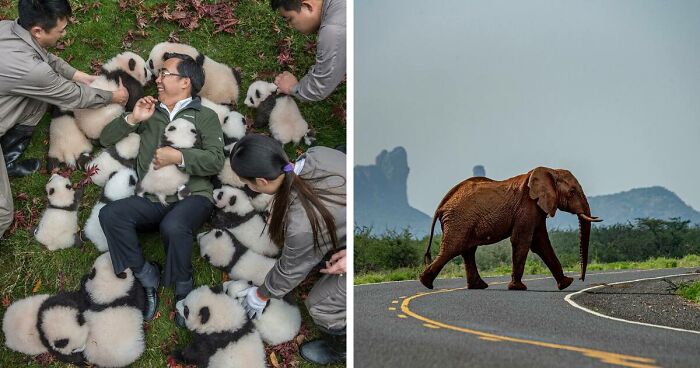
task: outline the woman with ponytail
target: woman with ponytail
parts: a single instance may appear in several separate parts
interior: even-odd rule
[[[264,284],[259,287],[252,287],[241,292],[245,299],[244,305],[251,318],[258,318],[270,298],[283,298],[302,282],[316,265],[325,265],[328,270],[314,285],[305,302],[311,316],[322,333],[323,338],[305,343],[300,348],[300,355],[305,359],[318,364],[336,363],[345,360],[346,308],[346,276],[342,273],[333,273],[332,263],[344,261],[344,257],[332,256],[346,248],[346,181],[345,177],[346,157],[342,152],[321,146],[311,148],[292,164],[279,142],[267,136],[253,134],[246,136],[235,145],[230,157],[232,170],[254,191],[273,195],[268,230],[271,238],[281,249],[281,256],[266,277]]]

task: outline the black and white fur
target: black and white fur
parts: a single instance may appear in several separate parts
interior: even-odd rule
[[[86,164],[86,168],[93,166],[97,167],[98,171],[91,178],[92,182],[100,186],[104,186],[111,174],[123,168],[134,168],[135,164],[135,160],[138,154],[140,143],[140,135],[136,133],[130,133],[114,145],[104,148],[96,157]]]
[[[221,125],[223,126],[224,122],[226,118],[231,112],[229,106],[215,103],[207,98],[203,97],[200,97],[202,105],[209,108],[215,112],[218,118]]]
[[[254,324],[247,317],[244,308],[227,295],[221,288],[210,288],[206,286],[201,286],[188,294],[186,298],[176,304],[177,313],[184,317],[187,328],[194,333],[193,342],[181,351],[174,352],[172,356],[178,361],[196,365],[200,367],[221,368],[254,368],[266,366],[265,351],[259,332],[254,328]]]
[[[41,305],[37,314],[37,328],[42,343],[53,356],[64,362],[81,365],[84,361],[82,353],[87,345],[90,330],[85,321],[83,313],[85,306],[80,294],[66,292],[57,294],[46,299]]]
[[[47,164],[48,171],[58,168],[60,163],[64,163],[71,168],[83,168],[85,164],[90,158],[93,147],[82,131],[77,126],[73,112],[63,112],[58,107],[54,107],[52,111],[52,119],[50,123],[49,134],[49,146]]]
[[[115,274],[109,252],[105,252],[98,257],[93,264],[90,273],[83,276],[81,280],[81,287],[80,291],[90,310],[96,311],[100,311],[110,307],[127,306],[134,308],[139,312],[143,313],[145,306],[145,298],[143,287],[139,281],[135,278],[131,269],[127,269],[118,274]]]
[[[255,285],[262,285],[268,272],[274,267],[276,260],[258,253],[250,250],[239,241],[226,229],[213,229],[197,236],[200,248],[200,254],[204,259],[215,267],[229,274],[232,279],[239,279],[252,280]]]
[[[5,340],[5,344],[8,348],[21,353],[31,355],[36,355],[44,353],[48,351],[41,340],[37,326],[38,316],[39,309],[44,301],[51,296],[47,294],[39,294],[30,296],[12,303],[7,309],[3,317],[2,329]]]
[[[258,319],[253,320],[257,330],[259,331],[264,342],[271,345],[277,345],[292,340],[299,332],[301,324],[301,315],[298,307],[293,300],[277,299],[271,298]],[[239,297],[238,293],[252,286],[252,282],[244,280],[224,282],[223,287],[227,294],[235,300],[242,304],[244,297]]]
[[[178,193],[179,200],[189,195],[189,189],[185,187],[189,180],[189,175],[178,168],[177,165],[168,165],[155,171],[153,162],[150,162],[149,169],[137,186],[136,191],[139,196],[143,197],[146,192],[155,194],[163,205],[167,206],[166,196]],[[179,118],[166,125],[162,140],[161,147],[168,146],[178,149],[189,148],[193,147],[197,141],[198,137],[197,131],[193,123],[183,118]]]
[[[99,251],[104,252],[108,250],[108,244],[99,220],[99,214],[102,208],[108,204],[114,201],[132,196],[135,192],[135,187],[138,179],[135,171],[130,168],[124,168],[111,174],[102,191],[102,195],[94,207],[84,226],[83,233],[85,238],[89,239],[96,247]]]
[[[34,236],[37,241],[45,246],[50,250],[64,249],[76,245],[82,245],[83,242],[80,235],[77,212],[80,199],[82,195],[82,189],[74,190],[69,180],[57,174],[53,174],[46,185],[46,190],[48,201],[48,205],[41,218],[38,225],[33,231]]]
[[[233,106],[236,106],[239,94],[240,78],[240,72],[229,66],[218,62],[202,54],[192,46],[179,43],[162,42],[154,46],[149,55],[147,65],[154,74],[163,67],[165,53],[177,53],[191,56],[203,69],[205,74],[205,81],[199,95],[208,99],[215,103]]]
[[[115,118],[125,111],[132,111],[138,99],[144,96],[143,88],[151,79],[152,74],[142,57],[132,52],[124,52],[117,55],[105,63],[102,67],[100,76],[89,85],[92,87],[110,91],[117,91],[120,79],[129,93],[129,98],[125,107],[118,104],[110,104],[101,108],[89,109],[78,109],[74,111],[77,124],[89,139],[98,139],[103,128]]]
[[[225,185],[218,189],[214,190],[213,195],[217,209],[214,214],[212,223],[214,227],[227,229],[240,241],[248,248],[258,253],[271,257],[276,257],[279,253],[279,248],[272,242],[267,231],[266,220],[264,216],[255,209],[251,200],[244,190]]]
[[[306,145],[311,145],[315,139],[307,123],[301,114],[295,101],[289,95],[278,94],[276,84],[263,81],[255,81],[249,87],[246,98],[245,104],[249,107],[258,109],[253,126],[258,129],[268,125],[273,138],[284,144],[292,142],[296,145],[303,139]]]

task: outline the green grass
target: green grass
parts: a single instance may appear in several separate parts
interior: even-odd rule
[[[587,271],[626,270],[627,269],[653,269],[683,267],[696,267],[700,266],[700,256],[696,255],[689,255],[679,259],[675,259],[660,257],[641,262],[588,263]],[[401,268],[389,271],[369,272],[355,275],[354,280],[354,285],[391,281],[412,280],[416,280],[424,268],[422,267],[413,267]],[[443,278],[465,278],[464,266],[455,262],[450,262],[443,268],[438,277]],[[530,257],[527,261],[524,275],[533,275],[540,274],[549,275],[549,270],[540,261]],[[481,277],[506,276],[511,274],[511,265],[501,265],[488,270],[479,270]],[[573,272],[579,272],[579,267],[567,267],[564,271]]]
[[[693,283],[687,284],[681,286],[677,291],[679,295],[695,303],[700,304],[700,282]]]
[[[276,73],[289,70],[300,79],[314,62],[314,52],[306,50],[305,44],[315,40],[315,36],[305,36],[287,27],[282,18],[273,13],[267,0],[242,0],[237,3],[234,13],[239,22],[233,34],[221,33],[213,34],[215,25],[208,19],[200,20],[200,27],[190,32],[171,22],[150,22],[144,29],[146,37],[137,36],[129,48],[122,48],[122,41],[129,30],[138,31],[136,24],[138,7],[132,6],[120,11],[118,1],[71,1],[77,23],[69,25],[64,41],[68,44],[63,51],[53,51],[80,70],[90,73],[91,61],[103,62],[122,51],[134,51],[146,59],[152,46],[167,39],[173,31],[181,42],[190,44],[215,60],[243,69],[240,96],[244,96],[255,76],[270,81]],[[0,269],[0,297],[9,302],[37,293],[53,294],[61,290],[77,290],[81,276],[89,271],[92,263],[99,254],[91,243],[86,243],[83,247],[51,252],[45,249],[28,234],[27,230],[21,228],[1,238]],[[182,348],[191,339],[188,331],[177,329],[169,318],[173,296],[171,287],[161,290],[160,318],[146,324],[146,351],[133,367],[161,367],[166,365],[166,354],[176,348]],[[316,130],[317,144],[331,147],[345,143],[346,131],[345,119],[334,114],[335,110],[344,108],[347,88],[343,84],[326,100],[316,103],[298,103],[304,117]],[[33,208],[40,214],[45,207],[44,188],[49,176],[45,171],[28,177],[10,179],[16,211],[27,217]],[[192,258],[195,286],[220,284],[223,276],[199,257],[199,250],[195,247]],[[29,148],[24,157],[41,159],[44,165],[47,152],[49,119],[45,116],[36,130]],[[0,339],[0,367],[20,366],[37,367],[42,366],[35,358],[14,352],[4,347],[4,335]],[[147,233],[140,236],[146,258],[163,263],[166,257],[158,233]],[[79,223],[84,224],[93,205],[99,197],[100,188],[91,184],[87,190],[79,211]],[[284,67],[277,64],[278,42],[290,36],[294,66]],[[14,0],[8,8],[6,0],[0,2],[0,19],[15,19],[17,0]],[[309,339],[318,335],[302,303],[300,303]],[[286,150],[293,159],[307,147],[287,145]],[[314,367],[295,356],[295,361],[279,362],[300,367]],[[252,117],[254,113],[243,105],[243,99],[239,96],[239,109],[245,116]],[[143,4],[147,12],[162,1],[145,0]],[[76,171],[71,178],[74,183],[82,177],[82,173]],[[151,84],[146,90],[147,94],[155,94],[155,88]],[[26,194],[26,201],[16,197],[21,193]],[[174,9],[175,1],[169,0],[170,10]],[[34,217],[29,225],[35,225],[39,219]],[[82,5],[89,5],[87,11],[80,11]],[[124,1],[128,4],[138,4],[138,1]],[[0,314],[4,315],[5,307],[1,307]]]

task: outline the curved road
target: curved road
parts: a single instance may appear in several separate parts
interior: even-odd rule
[[[354,286],[354,361],[356,367],[612,367],[700,367],[700,334],[632,324],[602,318],[573,307],[563,299],[566,295],[582,289],[601,284],[692,272],[696,269],[677,268],[660,270],[620,271],[588,273],[584,283],[577,279],[565,291],[558,291],[552,276],[530,276],[523,279],[529,291],[509,291],[506,287],[510,277],[484,278],[490,288],[483,290],[467,290],[465,279],[436,279],[434,290],[428,290],[416,281],[396,282]]]

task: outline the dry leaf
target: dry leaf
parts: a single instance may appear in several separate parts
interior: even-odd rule
[[[41,287],[42,283],[41,279],[39,279],[35,284],[32,290],[32,293],[37,293]]]
[[[270,353],[270,361],[271,365],[275,367],[276,368],[280,368],[280,365],[277,359],[275,352],[271,352],[273,353]]]
[[[6,294],[3,298],[2,303],[3,307],[8,308],[10,304],[10,298],[8,294]]]

